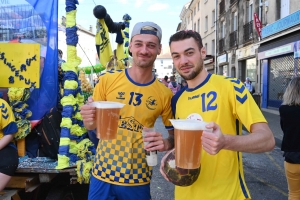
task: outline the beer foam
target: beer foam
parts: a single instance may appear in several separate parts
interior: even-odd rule
[[[206,122],[196,120],[186,119],[179,119],[177,120],[173,119],[169,119],[174,127],[175,129],[184,130],[210,130],[205,127],[208,123]]]
[[[126,104],[118,103],[120,102],[104,101],[94,101],[96,102],[92,102],[92,106],[96,107],[97,108],[107,109],[116,108],[121,108]]]

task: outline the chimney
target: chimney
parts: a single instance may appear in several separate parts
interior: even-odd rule
[[[90,25],[89,30],[92,34],[93,31],[93,29],[92,25]]]

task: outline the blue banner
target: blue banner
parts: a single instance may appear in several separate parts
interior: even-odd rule
[[[59,88],[58,83],[58,0],[26,0],[33,8],[35,13],[39,15],[43,23],[46,28],[47,34],[47,42],[46,49],[41,49],[41,55],[44,54],[46,55],[44,62],[44,67],[41,74],[40,85],[40,89],[34,89],[31,93],[30,98],[27,102],[32,113],[32,117],[29,119],[34,121],[39,120],[53,107],[57,105],[58,101],[58,92]]]

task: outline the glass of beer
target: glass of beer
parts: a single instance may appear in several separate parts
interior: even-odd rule
[[[201,154],[202,150],[202,143],[201,138],[203,130],[210,130],[205,127],[207,123],[202,121],[187,119],[182,120],[170,120],[175,129],[175,166],[185,169],[196,169],[200,167]]]
[[[96,101],[91,104],[96,108],[96,115],[95,119],[96,125],[96,135],[98,139],[105,140],[109,140],[116,139],[117,135],[118,124],[119,118],[119,114],[121,109],[125,104],[120,103],[116,102],[104,101]]]

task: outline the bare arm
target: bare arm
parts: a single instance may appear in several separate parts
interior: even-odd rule
[[[273,150],[275,145],[275,141],[272,133],[269,127],[266,123],[256,123],[251,126],[251,134],[239,136],[230,135],[222,133],[220,127],[214,123],[210,123],[206,128],[214,128],[212,133],[204,131],[202,137],[202,144],[204,149],[210,154],[216,154],[222,149],[230,150],[235,151],[253,153],[257,153],[269,151]]]
[[[14,134],[8,134],[10,135],[5,135],[4,137],[0,139],[0,150],[4,148],[6,146],[13,140]]]

